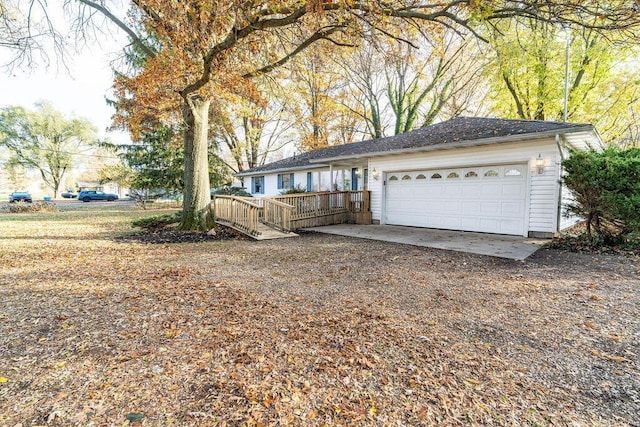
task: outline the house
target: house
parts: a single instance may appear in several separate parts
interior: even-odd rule
[[[603,143],[592,125],[554,122],[461,117],[394,136],[319,149],[287,158],[236,174],[255,197],[273,196],[297,186],[309,192],[347,190],[366,190],[370,192],[371,215],[373,223],[540,237],[548,237],[574,223],[575,219],[562,216],[562,205],[567,196],[561,187],[561,165],[570,148],[582,150]]]

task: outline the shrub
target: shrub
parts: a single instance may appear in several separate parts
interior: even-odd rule
[[[181,212],[177,212],[173,214],[168,214],[146,218],[144,218],[132,221],[132,225],[135,227],[138,227],[149,230],[154,230],[162,228],[175,223],[179,223],[181,219]]]
[[[591,149],[587,151],[573,151],[568,159],[563,163],[566,173],[563,182],[572,193],[574,197],[574,202],[568,205],[568,211],[585,219],[587,236],[591,237],[593,232],[607,239],[617,239],[640,230],[640,149],[636,148],[622,150],[614,147],[610,147],[601,152]]]
[[[291,194],[305,193],[307,192],[305,188],[304,188],[299,184],[291,188],[281,191],[280,195]]]
[[[212,196],[217,195],[227,195],[243,197],[254,197],[246,191],[245,187],[224,186],[210,191]]]
[[[57,207],[55,203],[46,201],[40,202],[27,203],[22,201],[18,202],[6,204],[2,211],[9,213],[26,213],[49,212],[56,212],[58,211]]]

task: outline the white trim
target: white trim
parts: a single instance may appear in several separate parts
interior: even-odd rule
[[[531,158],[525,163],[524,163],[527,174],[526,178],[525,211],[523,237],[528,237],[529,233],[530,223],[531,199],[532,187],[532,169]]]
[[[387,171],[380,171],[381,183],[382,187],[381,196],[381,203],[380,224],[387,224],[386,206],[387,190]]]
[[[354,160],[364,158],[417,153],[423,152],[444,150],[458,148],[463,148],[504,143],[509,143],[539,139],[543,139],[558,134],[581,133],[579,132],[587,133],[591,132],[596,138],[597,143],[602,141],[592,125],[585,125],[568,129],[564,129],[532,133],[520,134],[480,139],[440,143],[411,148],[372,152],[353,155],[349,155],[316,159],[310,159],[308,163],[313,164],[321,162],[329,162],[345,160]]]

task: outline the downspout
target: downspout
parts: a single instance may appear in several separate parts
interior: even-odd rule
[[[558,197],[557,220],[557,232],[560,232],[561,219],[562,211],[562,176],[563,170],[564,156],[562,148],[560,142],[560,135],[556,133],[555,140],[556,144],[558,148],[560,157],[559,174],[559,186]]]

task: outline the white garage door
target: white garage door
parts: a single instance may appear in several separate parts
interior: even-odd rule
[[[524,234],[525,226],[526,190],[526,165],[522,164],[487,166],[472,168],[459,168],[387,173],[386,185],[385,217],[388,224],[518,235]]]

